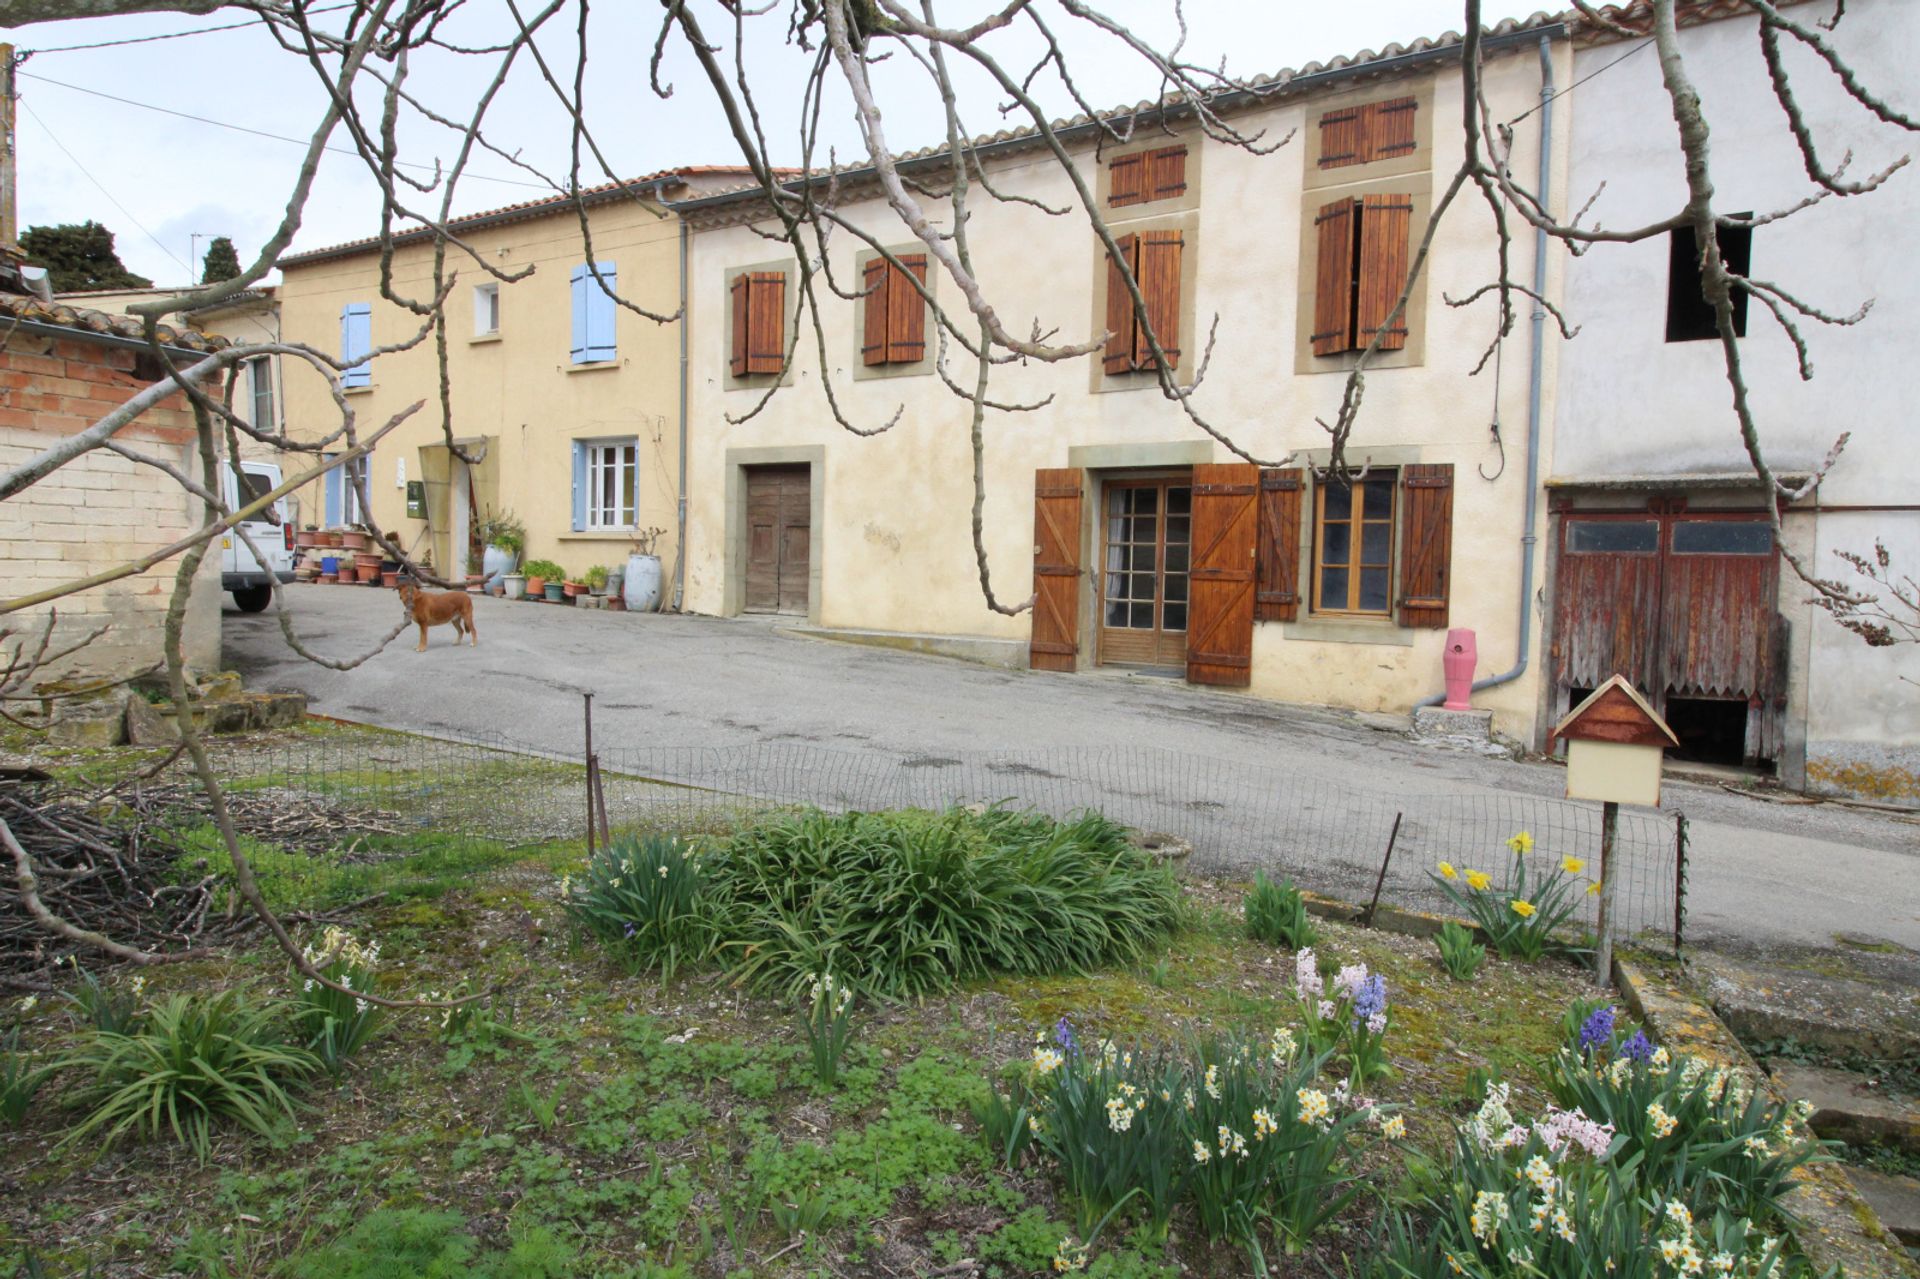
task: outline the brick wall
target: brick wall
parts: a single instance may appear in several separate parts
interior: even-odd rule
[[[0,505],[0,563],[6,576],[0,597],[23,596],[89,576],[170,544],[198,525],[198,503],[161,471],[96,448]],[[0,350],[0,470],[16,466],[62,437],[78,433],[147,384],[133,376],[134,351],[83,339],[30,335],[14,331]],[[112,625],[108,633],[60,665],[59,673],[122,675],[160,660],[163,622],[178,560],[174,558],[140,574],[57,601],[59,620],[54,643],[70,642],[105,622]],[[196,475],[198,468],[190,410],[177,394],[116,437],[130,446]],[[220,657],[219,555],[217,546],[203,564],[188,609],[186,660],[198,670],[217,670]],[[46,606],[9,615],[0,625],[39,627],[48,612]]]

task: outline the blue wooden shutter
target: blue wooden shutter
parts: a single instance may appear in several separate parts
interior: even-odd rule
[[[370,303],[350,303],[343,307],[341,321],[341,354],[343,363],[366,355],[371,349]],[[363,360],[346,368],[342,376],[342,385],[348,387],[368,386],[371,381],[370,364]]]
[[[324,474],[324,526],[331,527],[343,524],[343,482],[342,469],[338,465]]]
[[[585,265],[573,269],[570,275],[572,323],[571,328],[571,359],[574,364],[586,362],[589,343],[589,324],[588,291],[591,286],[591,277]]]
[[[587,475],[588,449],[586,444],[575,440],[572,445],[572,528],[574,532],[584,531],[587,523],[588,480]]]
[[[588,328],[589,346],[587,355],[588,361],[611,361],[617,356],[616,327],[618,305],[610,293],[617,288],[617,266],[610,262],[597,263],[600,279],[597,283],[589,271],[588,278]]]

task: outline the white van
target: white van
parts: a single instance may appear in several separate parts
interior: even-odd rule
[[[222,589],[232,593],[238,609],[252,614],[265,610],[271,601],[273,581],[292,582],[295,539],[293,523],[285,497],[240,525],[267,561],[264,566],[236,533],[230,531],[222,537]],[[224,500],[231,510],[258,499],[282,483],[281,467],[273,463],[242,460],[238,478],[229,464],[223,464]]]

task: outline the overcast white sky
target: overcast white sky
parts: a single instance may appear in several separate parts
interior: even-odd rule
[[[188,279],[192,234],[231,236],[248,261],[279,219],[302,152],[297,145],[154,111],[156,107],[292,138],[307,138],[323,110],[323,91],[306,63],[286,53],[258,26],[111,48],[62,51],[62,47],[228,25],[245,15],[233,11],[199,19],[165,16],[36,25],[10,37],[31,57],[19,68],[19,198],[21,226],[95,219],[111,227],[126,265],[164,285]],[[646,86],[646,66],[660,7],[627,0],[604,0],[593,10],[588,77],[590,121],[613,166],[625,177],[682,164],[738,164],[741,158],[683,41],[671,45],[664,77],[679,91],[663,103]],[[1463,17],[1459,0],[1356,0],[1330,5],[1290,0],[1187,0],[1192,60],[1251,76],[1459,28]],[[489,116],[487,137],[550,175],[565,176],[569,143],[563,118],[531,59],[522,59]],[[312,248],[376,232],[377,190],[353,155],[333,155],[325,163],[294,248]],[[798,160],[794,114],[808,58],[783,43],[785,4],[746,46],[779,162]],[[1137,60],[1090,31],[1063,42],[1087,99],[1104,107],[1150,95],[1156,86]],[[881,82],[888,141],[897,150],[926,145],[942,135],[937,106],[903,63]],[[493,64],[445,57],[415,63],[410,83],[424,98],[455,117],[468,113]],[[458,210],[471,211],[538,197],[537,179],[492,156],[475,159],[456,199]],[[1165,48],[1176,34],[1167,0],[1109,0],[1104,9]],[[502,0],[476,0],[449,29],[449,37],[481,45],[511,30]],[[402,132],[407,158],[429,165],[454,153],[453,134],[416,120]],[[980,80],[962,106],[976,134],[1007,126],[992,89]],[[843,98],[829,100],[825,130],[844,160],[863,153]],[[540,41],[558,75],[571,78],[575,19],[566,15]],[[707,0],[697,8],[712,37],[731,43],[732,25],[717,3]],[[938,15],[953,25],[998,6],[984,0],[947,1]],[[1485,21],[1526,15],[1534,6],[1487,0]],[[1049,98],[1057,116],[1072,111],[1057,85]],[[583,183],[605,181],[598,169],[583,169]],[[1000,51],[1009,66],[1022,65],[1010,46]]]

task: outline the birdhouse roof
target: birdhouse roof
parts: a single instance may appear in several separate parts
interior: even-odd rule
[[[1677,737],[1665,721],[1623,676],[1615,675],[1599,687],[1568,714],[1554,729],[1549,739],[1590,740],[1665,747],[1679,745]]]

